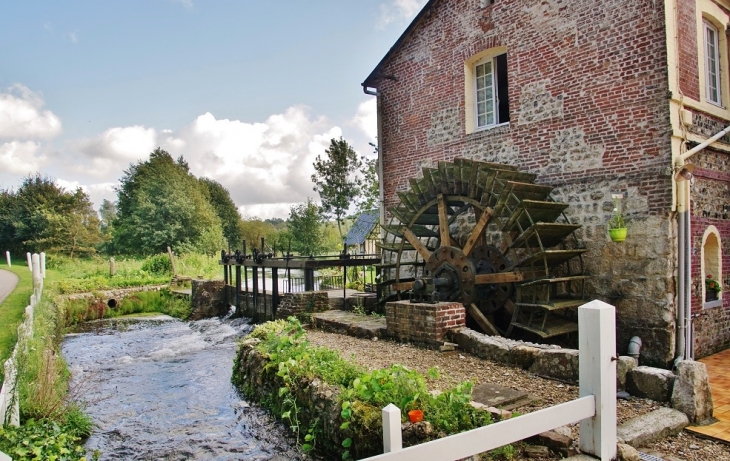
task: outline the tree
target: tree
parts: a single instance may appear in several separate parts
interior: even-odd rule
[[[79,253],[94,253],[96,247],[102,240],[98,216],[94,210],[87,194],[80,187],[73,192],[69,192],[56,185],[53,179],[36,174],[25,178],[20,188],[15,192],[3,191],[0,195],[0,242],[14,253],[47,251],[68,253],[72,258]]]
[[[314,190],[318,192],[322,201],[321,210],[324,216],[334,218],[337,222],[339,234],[342,239],[342,221],[350,206],[358,195],[360,190],[361,182],[357,174],[362,165],[355,151],[346,141],[341,138],[338,140],[332,139],[329,149],[325,150],[327,158],[323,159],[318,155],[315,161],[314,166],[316,173],[310,176],[315,185]]]
[[[125,171],[118,189],[117,218],[114,222],[113,245],[119,251],[135,254],[152,254],[166,251],[166,246],[173,246],[178,252],[195,251],[213,254],[220,250],[225,244],[220,220],[205,195],[199,182],[190,172],[186,161],[181,157],[175,162],[167,151],[158,148],[150,154],[149,160],[132,165]]]
[[[362,161],[364,166],[363,173],[363,177],[361,185],[360,192],[357,202],[358,212],[360,213],[378,208],[380,195],[379,185],[379,181],[377,169],[378,158],[368,159],[362,156]]]
[[[246,240],[247,244],[247,252],[250,252],[254,248],[260,249],[262,236],[264,238],[267,248],[273,251],[273,247],[277,245],[277,250],[281,248],[277,244],[277,239],[279,231],[270,223],[263,221],[256,217],[247,217],[240,222],[239,227],[239,233],[242,239]]]
[[[322,242],[322,216],[319,207],[309,198],[305,204],[294,205],[290,209],[290,213],[288,221],[288,228],[287,232],[290,233],[292,250],[302,255],[312,255],[320,253],[323,249]]]
[[[204,177],[199,179],[208,200],[211,204],[221,222],[224,236],[228,242],[229,246],[236,247],[240,242],[243,237],[240,232],[241,217],[237,207],[231,198],[229,191],[219,183],[213,180]]]

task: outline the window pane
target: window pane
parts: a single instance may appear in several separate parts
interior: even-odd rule
[[[495,117],[494,81],[493,62],[489,61],[475,66],[475,93],[476,105],[475,109],[477,122],[477,127],[482,127],[491,125],[495,123]]]
[[[705,50],[705,59],[706,93],[707,100],[719,104],[721,103],[720,86],[719,61],[718,35],[716,29],[711,24],[704,22]]]

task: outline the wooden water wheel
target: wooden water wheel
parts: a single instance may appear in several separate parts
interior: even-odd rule
[[[570,223],[564,213],[569,204],[551,201],[552,186],[535,184],[536,175],[519,171],[514,166],[456,158],[453,162],[439,162],[438,168],[423,168],[423,177],[410,179],[410,189],[398,193],[401,202],[389,209],[391,221],[384,227],[383,260],[379,285],[382,301],[408,299],[410,292],[428,287],[439,301],[459,301],[466,307],[470,324],[490,334],[510,335],[515,327],[547,338],[577,331],[576,307],[584,303],[585,274],[581,255],[587,250],[580,247],[574,233],[581,226]]]

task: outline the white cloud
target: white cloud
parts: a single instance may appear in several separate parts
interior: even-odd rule
[[[371,141],[375,141],[377,137],[377,102],[375,98],[371,98],[359,104],[357,111],[351,122],[369,137]]]
[[[380,6],[381,16],[379,20],[378,27],[384,27],[393,22],[408,20],[413,19],[427,1],[425,0],[391,0],[386,3],[382,3]]]
[[[46,139],[58,135],[61,131],[61,122],[58,117],[49,110],[43,110],[44,101],[40,94],[34,92],[22,84],[15,84],[0,94],[0,138],[6,138],[15,140],[22,139]]]
[[[41,147],[39,143],[31,141],[14,141],[0,144],[0,171],[11,174],[18,175],[26,175],[34,173],[40,170],[46,159],[45,156],[39,153]]]
[[[84,173],[99,179],[106,178],[111,174],[118,174],[132,163],[146,159],[149,155],[158,145],[158,136],[155,129],[141,126],[131,126],[129,127],[117,127],[106,130],[96,138],[79,140],[70,144],[73,151],[77,151],[83,154],[82,161],[70,167],[70,169],[79,173]]]

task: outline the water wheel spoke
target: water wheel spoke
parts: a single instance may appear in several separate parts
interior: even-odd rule
[[[404,236],[413,247],[419,254],[423,259],[427,261],[431,256],[431,252],[423,245],[418,237],[407,227],[403,225],[402,232]]]
[[[474,277],[475,284],[494,284],[505,283],[520,282],[530,278],[529,275],[524,272],[500,272],[502,273],[483,274],[479,274]]]
[[[489,221],[491,217],[493,212],[492,208],[487,207],[482,213],[474,228],[469,236],[463,249],[464,254],[468,257],[471,253],[475,245],[481,236]]]
[[[441,247],[445,246],[449,246],[451,243],[451,238],[449,230],[449,224],[446,201],[443,194],[438,194],[437,200],[438,208],[439,227],[440,239],[441,243],[440,244]]]
[[[500,334],[497,329],[479,309],[474,303],[472,303],[468,305],[467,304],[466,308],[468,312],[485,332],[494,336],[499,336]]]

